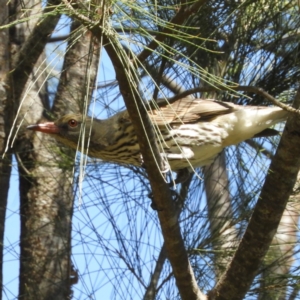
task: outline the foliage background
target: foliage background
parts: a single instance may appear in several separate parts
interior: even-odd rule
[[[0,21],[2,41],[0,50],[1,152],[7,154],[1,159],[0,183],[2,235],[6,232],[2,256],[4,264],[2,298],[7,299],[101,299],[204,299],[206,293],[212,299],[296,299],[299,292],[298,193],[296,181],[300,163],[298,157],[299,141],[297,117],[291,117],[283,135],[281,148],[275,153],[280,137],[251,140],[225,150],[212,165],[198,171],[184,184],[176,187],[181,199],[174,204],[152,155],[158,153],[154,143],[147,145],[145,137],[152,139],[153,130],[147,124],[142,101],[183,95],[185,91],[192,97],[211,98],[249,105],[271,105],[262,94],[242,87],[260,87],[281,102],[296,107],[298,102],[299,62],[298,40],[299,10],[297,1],[268,1],[197,1],[187,2],[165,1],[48,2],[43,8],[38,1],[1,1]],[[58,145],[49,137],[25,131],[26,125],[53,118],[68,112],[87,112],[99,118],[106,118],[125,108],[129,110],[140,139],[143,155],[151,167],[147,169],[120,166],[84,157]],[[11,165],[19,172],[20,208],[6,208]],[[11,261],[20,265],[20,274],[15,274],[11,286],[8,279]],[[161,212],[151,211],[149,195],[151,188],[156,202],[165,209]],[[20,215],[20,239],[11,239],[12,229],[19,226],[12,218]],[[140,117],[134,109],[135,103],[140,111]],[[147,131],[141,130],[143,121]],[[178,218],[175,226],[171,221]]]

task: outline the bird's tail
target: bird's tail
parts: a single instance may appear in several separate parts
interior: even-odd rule
[[[236,120],[235,126],[233,127],[231,132],[224,142],[225,145],[236,144],[244,140],[254,137],[261,137],[270,136],[278,134],[276,130],[268,128],[278,123],[287,120],[288,112],[279,108],[271,107],[254,107],[248,106],[243,109],[239,110],[234,113]]]

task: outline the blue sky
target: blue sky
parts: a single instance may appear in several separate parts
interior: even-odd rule
[[[18,295],[18,286],[19,264],[19,246],[20,224],[19,206],[20,202],[19,197],[19,179],[16,161],[17,160],[13,159],[12,174],[11,174],[7,208],[6,217],[5,227],[4,248],[4,266],[3,264],[4,281],[2,295],[3,293],[3,299],[15,299]]]

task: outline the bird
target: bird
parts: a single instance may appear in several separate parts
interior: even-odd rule
[[[162,157],[172,171],[178,172],[183,169],[201,167],[211,164],[217,155],[227,146],[235,145],[253,137],[268,136],[278,133],[275,129],[269,129],[276,123],[287,120],[288,112],[278,107],[239,105],[229,102],[224,102],[211,99],[192,98],[186,97],[170,103],[166,103],[161,107],[147,111],[156,135],[156,141]],[[144,162],[140,150],[139,144],[128,111],[124,110],[106,119],[102,120],[78,114],[67,114],[55,121],[29,125],[27,129],[50,134],[58,141],[71,148],[79,151],[82,147],[78,145],[81,136],[84,142],[84,153],[91,157],[99,158],[104,161],[125,165],[143,166]]]

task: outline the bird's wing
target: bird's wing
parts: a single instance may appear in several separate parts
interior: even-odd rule
[[[227,114],[237,109],[237,106],[233,104],[206,99],[199,99],[183,98],[171,104],[169,104],[158,109],[154,110],[148,112],[149,116],[153,123],[158,126],[173,123],[190,123],[200,121],[205,121],[213,118],[219,115],[223,114]]]

